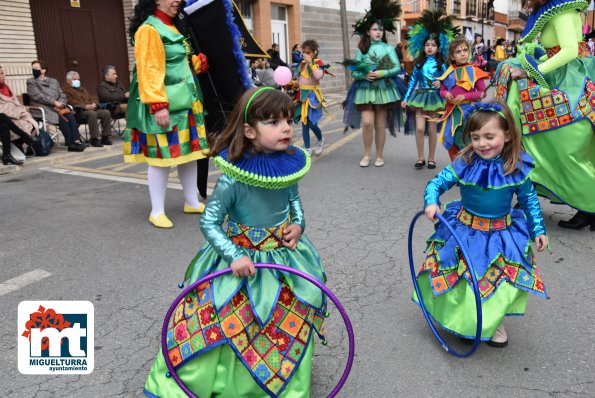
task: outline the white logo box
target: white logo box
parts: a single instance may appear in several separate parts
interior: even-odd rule
[[[23,374],[90,374],[94,368],[94,305],[88,301],[22,301],[18,307],[18,371]],[[60,330],[56,328],[48,327],[42,330],[31,325],[29,338],[22,335],[29,330],[26,323],[31,319],[31,314],[41,312],[47,323],[52,318],[50,310],[54,310],[57,318],[61,314],[72,324]],[[42,357],[41,343],[44,338],[49,339],[49,356]],[[68,349],[64,348],[67,352],[65,356],[61,356],[62,346],[61,341],[65,337],[68,341]],[[86,337],[86,350],[83,346],[82,337]]]

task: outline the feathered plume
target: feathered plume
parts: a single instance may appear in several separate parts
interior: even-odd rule
[[[460,31],[459,27],[453,26],[452,21],[453,17],[444,15],[442,11],[438,11],[432,12],[424,9],[421,16],[408,32],[409,39],[407,42],[409,52],[413,58],[417,58],[423,49],[426,39],[431,35],[438,38],[440,45],[440,53],[444,59],[448,59],[448,48],[451,41],[458,35]]]
[[[385,31],[388,31],[392,33],[396,32],[396,28],[393,21],[401,15],[401,6],[398,0],[371,0],[370,9],[368,12],[353,25],[354,29],[354,33],[363,36],[370,28],[376,22],[382,25]]]

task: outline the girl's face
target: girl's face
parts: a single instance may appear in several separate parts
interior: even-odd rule
[[[436,40],[430,39],[425,42],[424,49],[426,55],[430,55],[431,56],[436,54],[438,49],[438,47],[435,41]]]
[[[254,145],[262,150],[266,153],[270,153],[287,150],[292,141],[293,135],[292,127],[293,121],[293,117],[281,118],[273,118],[257,122],[257,128],[255,129],[246,123],[244,126],[244,135],[249,139],[254,141]]]
[[[157,9],[163,12],[170,17],[175,17],[178,13],[178,9],[180,2],[180,0],[157,0],[156,3]]]
[[[383,27],[378,25],[377,23],[373,23],[368,32],[369,35],[372,41],[378,41],[382,39],[384,32]]]
[[[478,130],[470,132],[472,146],[474,153],[480,157],[487,160],[492,159],[501,154],[506,143],[510,141],[510,139],[508,131],[502,130],[499,124],[498,115],[495,115]]]
[[[457,46],[454,51],[453,58],[452,60],[454,61],[456,65],[463,65],[467,63],[469,58],[469,49],[467,45],[462,44],[462,45]]]

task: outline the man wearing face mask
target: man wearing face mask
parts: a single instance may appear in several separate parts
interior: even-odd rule
[[[99,109],[97,101],[85,88],[81,87],[80,77],[77,71],[69,71],[66,75],[66,83],[62,88],[68,99],[68,103],[74,107],[75,111],[81,116],[87,118],[91,138],[90,145],[94,147],[102,147],[105,145],[113,145],[110,139],[111,133],[111,112],[105,109]],[[97,121],[99,119],[101,123],[102,134],[100,135],[99,129]]]

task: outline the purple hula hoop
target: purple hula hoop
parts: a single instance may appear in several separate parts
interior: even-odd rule
[[[351,322],[344,308],[336,297],[328,287],[311,276],[303,272],[283,265],[273,264],[255,263],[255,268],[262,268],[273,269],[294,274],[308,281],[318,287],[335,305],[339,311],[344,321],[348,335],[349,341],[349,353],[344,371],[339,382],[331,392],[327,398],[332,398],[336,396],[348,378],[353,363],[355,342],[353,330]],[[161,343],[163,356],[170,375],[171,375],[182,390],[191,398],[198,398],[183,382],[176,373],[167,354],[167,332],[169,320],[177,305],[184,297],[198,286],[206,282],[221,276],[232,272],[231,268],[227,268],[204,276],[197,281],[188,286],[174,301],[167,311],[162,329]]]

